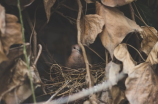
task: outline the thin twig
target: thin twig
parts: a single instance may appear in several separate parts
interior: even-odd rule
[[[42,47],[40,43],[39,46],[38,44],[39,49],[36,59],[35,59],[34,63],[35,67],[40,56],[42,51]]]
[[[144,62],[145,60],[141,54],[136,48],[129,44],[126,44],[129,46],[138,52],[138,53],[143,60]]]
[[[106,62],[100,55],[91,48],[89,46],[85,46],[87,47],[93,52],[100,58],[105,62]]]
[[[67,86],[70,81],[66,81],[66,83],[60,88],[56,91],[56,93],[51,96],[44,104],[46,104],[52,100],[59,92]]]
[[[22,16],[20,5],[20,0],[18,0],[17,5],[19,11],[19,15],[22,29],[23,45],[23,50],[25,57],[26,62],[28,70],[29,70],[29,76],[31,88],[32,92],[33,98],[34,103],[36,103],[36,100],[34,90],[32,79],[31,71],[28,58],[26,50],[25,42],[24,29],[23,21]]]
[[[34,60],[36,58],[37,54],[37,34],[35,30],[35,22],[34,25],[32,24],[31,20],[27,11],[25,11],[25,13],[26,17],[31,29],[32,29],[33,37],[33,50]],[[32,33],[31,36],[32,38]]]
[[[131,14],[131,17],[133,21],[135,21],[134,10],[132,6],[132,3],[130,3],[129,6]]]
[[[155,35],[158,39],[158,37],[149,27],[145,22],[139,12],[136,5],[135,6],[135,2],[134,5],[137,11],[140,18],[139,18],[145,25],[149,30],[150,31],[154,34],[152,35]],[[136,14],[135,15],[138,17]]]
[[[92,87],[91,76],[90,78],[91,74],[90,76],[89,64],[86,53],[84,46],[82,44],[80,38],[81,40],[81,34],[80,21],[82,9],[82,5],[80,0],[77,0],[79,9],[78,13],[77,22],[77,27],[78,33],[77,31],[78,36],[77,34],[78,43],[82,50],[84,59],[86,65],[86,69],[89,83],[89,87]]]

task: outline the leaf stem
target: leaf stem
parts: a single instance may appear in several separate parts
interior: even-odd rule
[[[32,79],[31,71],[28,58],[26,50],[25,40],[24,31],[24,27],[23,23],[21,10],[20,6],[20,2],[21,1],[17,0],[17,5],[19,12],[19,16],[22,30],[23,44],[23,53],[24,53],[27,66],[27,67],[29,71],[29,76],[31,88],[32,92],[33,98],[34,103],[36,103],[36,100],[34,90]]]

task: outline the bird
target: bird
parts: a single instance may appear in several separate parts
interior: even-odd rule
[[[72,46],[71,53],[67,60],[66,65],[65,66],[69,68],[76,69],[81,68],[85,68],[85,64],[83,56],[81,52],[81,49],[79,45],[77,44],[76,44]]]

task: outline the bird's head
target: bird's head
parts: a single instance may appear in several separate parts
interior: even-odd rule
[[[77,44],[76,44],[72,46],[72,52],[77,52],[81,53],[81,49],[79,45]]]

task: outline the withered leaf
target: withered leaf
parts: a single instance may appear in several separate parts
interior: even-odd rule
[[[6,27],[5,18],[5,11],[4,7],[0,5],[0,35],[2,36],[5,32],[5,25]]]
[[[56,0],[43,0],[44,4],[45,12],[46,12],[47,22],[48,24],[51,14],[51,7],[55,4]]]
[[[87,4],[88,3],[94,3],[93,0],[85,0]]]
[[[20,1],[20,5],[21,9],[23,9],[28,6],[32,4],[34,1],[35,0],[18,0]],[[5,0],[5,1],[8,5],[12,5],[17,6],[17,0]]]
[[[154,73],[151,64],[147,62],[142,63],[136,66],[135,66],[133,61],[125,45],[126,44],[120,44],[119,46],[115,48],[114,54],[117,59],[123,62],[123,69],[128,75],[128,76],[125,82],[126,89],[125,94],[130,104],[157,104],[158,102],[158,98],[157,100],[158,94],[158,87],[157,89],[158,83],[158,78]]]
[[[134,1],[135,0],[101,0],[102,3],[107,6],[112,7],[122,6],[130,3]]]
[[[92,15],[92,14],[88,15],[87,15],[82,18],[81,23],[81,40],[83,44],[87,45],[92,44],[95,40],[98,34],[101,32],[104,25],[104,21],[102,17],[96,14]]]
[[[102,33],[100,35],[101,40],[103,45],[109,52],[112,58],[113,58],[113,52],[116,46],[120,43],[121,43],[121,42],[128,33],[134,32],[138,31],[139,32],[143,30],[133,21],[124,16],[124,14],[122,12],[115,8],[107,7],[102,5],[98,2],[96,2],[96,13],[102,17],[104,18],[105,28],[104,28]]]
[[[153,47],[156,43],[158,40],[158,34],[157,30],[153,27],[141,27],[143,30],[143,32],[141,32],[141,37],[142,35],[143,41],[141,43],[141,52],[142,50],[145,54],[149,55],[149,54]]]
[[[128,73],[132,72],[134,67],[135,67],[136,63],[131,56],[128,51],[127,48],[126,44],[124,43],[125,44],[120,44],[115,48],[114,52],[114,56],[119,60],[123,62],[123,71],[124,73]]]
[[[6,55],[3,50],[3,47],[1,41],[0,42],[0,63],[7,60],[8,59]]]
[[[158,102],[158,98],[157,100],[158,94],[158,87],[157,89],[158,83],[158,78],[153,71],[152,66],[151,67],[149,63],[144,62],[144,63],[138,65],[132,70],[134,70],[133,72],[128,74],[128,78],[127,78],[125,83],[126,87],[126,91],[125,93],[127,98],[130,103],[131,104],[157,104]]]
[[[18,59],[17,62],[13,68],[5,73],[7,76],[7,77],[5,76],[4,75],[0,81],[1,84],[3,81],[3,86],[1,88],[3,89],[0,89],[0,98],[1,98],[8,104],[17,104],[17,102],[20,103],[22,102],[29,97],[32,93],[29,81],[28,82],[29,70],[28,71],[27,66],[25,62],[20,59]],[[33,67],[31,67],[31,74],[33,79],[32,80],[35,86],[33,87],[37,87],[36,83],[40,83],[40,80],[36,75],[34,71]],[[4,82],[4,78],[6,78],[5,81],[7,82]]]
[[[11,23],[18,22],[18,18],[14,15],[10,14],[5,14],[5,18],[7,19],[5,19],[7,23]]]
[[[158,41],[154,46],[150,53],[149,54],[146,61],[147,62],[151,63],[152,65],[157,64],[158,64],[158,55],[157,57],[158,53]]]
[[[14,44],[22,44],[23,43],[21,29],[21,25],[20,24],[15,22],[16,23],[7,23],[6,25],[6,29],[5,34],[2,38],[2,42],[4,51],[7,55],[8,54],[10,46]]]

